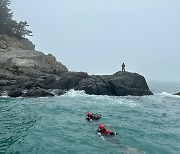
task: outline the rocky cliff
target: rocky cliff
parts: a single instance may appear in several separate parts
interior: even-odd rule
[[[46,55],[43,53],[35,50],[35,46],[30,41],[26,39],[18,40],[18,39],[0,35],[0,95],[5,91],[7,91],[9,96],[13,97],[17,97],[21,96],[26,97],[53,96],[54,94],[61,95],[66,91],[71,89],[80,90],[84,90],[88,94],[102,95],[123,96],[130,95],[135,96],[152,95],[152,93],[149,89],[144,77],[136,73],[125,72],[123,75],[122,72],[118,72],[112,75],[89,75],[84,72],[69,72],[66,66],[56,60],[56,58],[51,54]],[[54,93],[51,91],[54,90]]]
[[[33,43],[26,39],[19,40],[13,37],[4,36],[0,35],[0,63],[1,75],[3,75],[7,76],[13,73],[19,77],[24,76],[32,76],[44,73],[51,73],[60,74],[68,71],[67,67],[61,63],[57,61],[55,57],[51,54],[46,55],[43,53],[35,50],[35,47]]]

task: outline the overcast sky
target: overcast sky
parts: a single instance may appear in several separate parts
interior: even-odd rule
[[[12,0],[10,7],[14,15],[14,19],[19,20],[26,20],[30,26],[34,36],[29,38],[36,46],[36,50],[46,53],[52,53],[57,59],[59,61],[66,65],[70,71],[82,71],[87,72],[90,74],[111,74],[120,70],[123,62],[126,64],[127,71],[136,72],[142,75],[148,80],[173,81],[180,81],[180,0]]]

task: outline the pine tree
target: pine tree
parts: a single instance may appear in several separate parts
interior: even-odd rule
[[[8,0],[0,0],[0,33],[6,33],[8,28],[8,26],[10,22],[12,19],[12,13],[11,13],[9,8],[8,7],[10,3],[10,1]]]
[[[13,14],[9,8],[10,2],[12,1],[8,0],[0,0],[0,34],[5,34],[9,36],[14,36],[20,39],[21,38],[25,37],[26,35],[28,36],[32,36],[32,31],[28,30],[29,29],[25,28],[29,26],[26,21],[22,21],[18,22],[17,21],[12,19],[13,15]]]

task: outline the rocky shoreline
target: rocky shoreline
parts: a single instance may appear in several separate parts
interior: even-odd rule
[[[153,94],[149,89],[144,77],[136,73],[125,72],[123,75],[120,71],[112,75],[89,75],[85,72],[72,72],[68,71],[67,67],[61,63],[57,61],[55,57],[51,54],[46,55],[41,52],[35,50],[35,46],[27,39],[22,40],[18,40],[18,39],[0,35],[0,95],[6,91],[10,97],[35,97],[54,96],[51,90],[55,91],[56,95],[60,95],[71,89],[80,90],[84,90],[88,94],[102,95],[119,96],[123,96],[130,95],[134,96],[153,95]]]
[[[18,96],[27,97],[35,97],[54,96],[51,90],[54,90],[56,95],[60,95],[71,89],[78,90],[84,90],[88,94],[100,95],[121,96],[131,95],[133,96],[154,95],[149,89],[143,76],[139,75],[135,73],[130,73],[122,74],[120,71],[112,75],[89,75],[84,72],[66,72],[58,76],[56,75],[49,75],[41,76],[37,78],[32,77],[28,79],[9,80],[1,77],[0,84],[1,88],[0,92],[6,91],[8,92],[8,96],[13,97],[20,97]]]

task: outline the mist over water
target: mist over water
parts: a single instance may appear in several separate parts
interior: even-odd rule
[[[180,85],[167,83],[165,84],[155,83],[149,83],[150,89],[156,94],[152,96],[135,97],[131,96],[122,97],[116,96],[102,96],[88,95],[81,91],[76,91],[72,90],[61,96],[41,98],[16,98],[0,97],[0,153],[44,153],[87,154],[97,154],[102,153],[106,154],[129,153],[145,153],[149,154],[154,153],[166,154],[175,153],[179,153],[180,149],[180,97],[171,94],[180,91]],[[115,136],[101,138],[97,133],[97,128],[100,123],[104,123],[109,129],[119,134]],[[102,118],[97,121],[89,122],[85,120],[87,112],[92,111],[95,114],[101,113]],[[128,149],[130,148],[137,148],[140,150]]]

